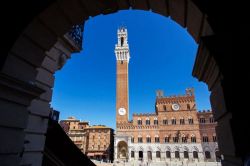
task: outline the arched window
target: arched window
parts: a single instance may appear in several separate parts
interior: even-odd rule
[[[142,137],[143,136],[138,136],[138,143],[142,143],[143,142]]]
[[[187,110],[190,110],[190,104],[187,104]]]
[[[151,137],[148,135],[147,134],[146,141],[147,143],[151,143]]]
[[[131,137],[131,143],[134,143],[134,137]]]
[[[154,125],[158,125],[158,119],[156,118],[154,118]]]
[[[214,123],[214,118],[212,117],[209,118],[210,123]]]
[[[163,110],[166,111],[167,111],[167,109],[166,105],[163,105]]]
[[[134,158],[134,151],[131,151],[131,158]]]
[[[161,154],[160,151],[156,151],[156,158],[161,158]]]
[[[179,151],[175,151],[175,158],[180,158]]]
[[[204,117],[201,117],[200,119],[200,123],[204,123],[202,124],[206,123],[206,121]]]
[[[173,138],[173,142],[177,143],[179,141],[178,136],[174,136]]]
[[[206,159],[210,159],[211,157],[211,155],[209,151],[205,151],[205,157]]]
[[[221,159],[221,156],[219,151],[217,150],[215,152],[216,160],[218,163]]]
[[[169,141],[169,136],[165,136],[165,143],[168,143]]]
[[[139,159],[143,159],[143,151],[139,151]]]
[[[191,137],[191,141],[192,143],[196,143],[196,138],[193,134]]]
[[[215,133],[213,136],[213,142],[217,142],[217,138]]]
[[[139,117],[137,121],[138,125],[142,125],[142,121]]]
[[[177,119],[173,118],[170,120],[172,121],[172,125],[176,125],[176,120]]]
[[[147,151],[148,160],[152,160],[152,152],[151,151]]]
[[[209,142],[208,136],[207,135],[203,135],[202,140],[204,142]]]
[[[123,46],[124,42],[124,37],[121,37],[121,46]]]
[[[198,158],[198,152],[197,151],[193,151],[193,158]]]
[[[188,151],[184,151],[184,158],[189,158],[189,156]]]
[[[187,137],[184,135],[182,135],[182,142],[185,143],[187,142]]]
[[[165,117],[163,120],[163,124],[166,125],[168,124],[168,121]]]
[[[146,120],[146,125],[150,125],[150,119],[148,117]]]
[[[188,118],[189,124],[193,124],[193,118],[191,117]]]
[[[181,117],[180,120],[180,124],[184,125],[185,123],[185,121],[183,117]]]
[[[166,151],[166,158],[171,158],[171,152],[170,151]]]
[[[160,139],[158,135],[156,135],[155,138],[155,143],[159,143],[160,141]]]

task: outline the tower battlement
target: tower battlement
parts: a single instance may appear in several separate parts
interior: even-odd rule
[[[122,61],[127,61],[125,62],[129,63],[130,55],[128,41],[128,33],[127,29],[123,26],[123,27],[118,28],[117,33],[117,40],[118,40],[116,45],[115,46],[115,52],[117,61],[124,62]]]

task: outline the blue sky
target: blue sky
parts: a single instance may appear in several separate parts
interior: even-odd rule
[[[116,60],[114,52],[115,45],[117,42],[117,29],[121,24],[126,25],[128,32],[128,40],[131,58],[129,65],[129,84],[130,120],[133,113],[141,113],[154,112],[155,92],[158,88],[164,91],[165,96],[172,95],[184,94],[187,87],[195,87],[196,103],[199,110],[210,109],[209,94],[210,94],[206,85],[195,78],[191,75],[197,50],[197,45],[193,39],[185,29],[169,18],[150,12],[125,10],[114,14],[106,15],[102,15],[89,19],[85,24],[83,44],[83,50],[81,53],[73,54],[71,58],[67,62],[63,69],[57,72],[51,105],[55,109],[60,111],[60,119],[64,119],[70,116],[74,116],[79,119],[89,121],[91,125],[102,124],[109,126],[115,129],[116,69]]]

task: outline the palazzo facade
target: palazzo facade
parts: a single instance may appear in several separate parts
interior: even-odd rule
[[[155,111],[154,113],[133,114],[132,120],[129,120],[129,107],[128,74],[130,55],[128,41],[128,33],[126,27],[120,27],[118,30],[118,42],[115,48],[117,70],[116,75],[116,133],[114,141],[114,157],[115,161],[131,161],[135,160],[152,161],[192,161],[196,162],[203,161],[214,161],[218,160],[219,152],[217,143],[217,139],[215,131],[216,124],[211,110],[203,111],[197,111],[194,92],[194,88],[187,88],[185,94],[174,96],[164,96],[163,91],[159,90],[156,92]]]

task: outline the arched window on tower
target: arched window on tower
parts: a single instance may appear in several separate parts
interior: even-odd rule
[[[124,37],[121,37],[121,46],[123,46],[124,42]]]

